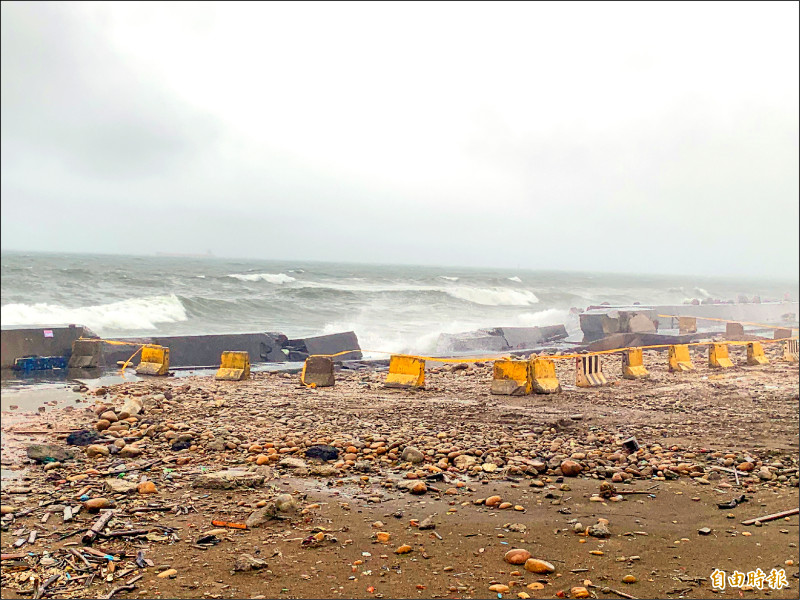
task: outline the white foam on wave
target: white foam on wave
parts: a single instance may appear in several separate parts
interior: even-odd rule
[[[510,282],[511,281],[519,283],[522,283],[522,281],[518,276],[515,276],[507,278]]]
[[[352,292],[382,293],[389,292],[399,293],[408,292],[438,292],[447,294],[454,298],[486,306],[528,306],[539,302],[538,297],[530,290],[499,287],[485,288],[462,285],[456,286],[436,286],[400,283],[396,284],[367,284],[361,285],[312,282],[303,282],[302,287],[306,288],[329,289]]]
[[[474,315],[465,319],[447,320],[432,322],[429,317],[411,320],[407,318],[399,321],[382,321],[380,312],[365,309],[348,318],[330,322],[324,326],[322,334],[330,334],[346,331],[355,331],[365,358],[387,358],[389,353],[425,355],[436,355],[439,336],[444,333],[453,334],[496,327],[510,326],[527,327],[565,324],[568,332],[573,333],[580,330],[578,317],[563,309],[547,309],[542,311],[518,313],[494,322],[486,320],[484,316]]]
[[[228,277],[234,278],[243,281],[248,281],[252,282],[257,281],[265,281],[272,284],[282,284],[296,281],[296,278],[293,277],[284,273],[273,274],[269,273],[258,273],[256,274],[229,274]]]
[[[540,301],[533,292],[526,290],[520,290],[505,288],[477,288],[464,286],[456,288],[441,290],[458,299],[468,301],[477,304],[492,306],[525,306],[534,304]]]
[[[439,278],[449,281],[458,281],[460,277],[456,277],[440,275]]]
[[[0,322],[4,325],[66,324],[71,323],[84,325],[101,335],[105,332],[119,330],[137,330],[156,329],[156,324],[183,321],[188,319],[184,306],[175,294],[130,299],[107,304],[74,308],[53,304],[42,303],[30,304],[6,304],[0,310]]]

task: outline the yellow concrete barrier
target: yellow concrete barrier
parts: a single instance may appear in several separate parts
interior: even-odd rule
[[[530,394],[532,389],[531,373],[530,362],[522,360],[495,360],[493,370],[493,378],[491,386],[491,394],[500,395],[508,395],[517,396]]]
[[[555,372],[555,361],[543,358],[535,358],[530,361],[530,366],[532,390],[538,394],[551,394],[561,392],[561,387]]]
[[[303,369],[301,375],[301,384],[314,387],[330,387],[335,385],[334,364],[332,358],[323,356],[309,356],[304,363]]]
[[[734,365],[729,356],[728,348],[727,344],[721,343],[712,343],[709,347],[708,353],[709,359],[709,366],[713,368],[732,368]]]
[[[697,332],[697,317],[678,317],[679,333],[680,335],[695,333]]]
[[[215,376],[215,380],[236,381],[250,379],[250,366],[249,353],[245,351],[226,351],[222,353],[220,367]]]
[[[600,355],[589,355],[576,358],[576,385],[579,387],[598,387],[608,385],[608,381],[602,372],[600,359]]]
[[[671,345],[669,348],[669,372],[676,372],[693,371],[695,369],[690,357],[688,345]]]
[[[136,368],[136,373],[145,375],[162,376],[167,375],[169,368],[169,348],[158,345],[145,345],[142,349],[140,363]]]
[[[762,344],[759,342],[751,342],[747,344],[747,365],[754,366],[766,364],[769,362],[764,352]]]
[[[641,348],[627,349],[622,354],[623,379],[643,379],[649,377],[649,373],[643,364],[643,352]]]
[[[800,360],[798,350],[798,339],[789,339],[784,342],[784,349],[783,360],[790,362],[797,362]]]
[[[423,388],[425,377],[425,360],[420,359],[412,356],[398,355],[392,355],[390,359],[389,372],[385,384],[386,387],[397,388]]]

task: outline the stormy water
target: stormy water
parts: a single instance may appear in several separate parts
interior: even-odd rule
[[[433,353],[439,333],[453,333],[488,327],[565,324],[570,332],[578,333],[578,318],[569,309],[604,303],[680,304],[692,301],[735,300],[741,295],[769,300],[798,299],[798,281],[784,281],[687,276],[666,276],[447,267],[378,265],[213,258],[20,253],[2,252],[2,326],[81,323],[107,339],[117,336],[226,333],[274,331],[297,337],[355,330],[363,348],[393,352]]]

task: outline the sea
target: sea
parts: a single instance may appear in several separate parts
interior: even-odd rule
[[[571,334],[579,333],[578,316],[569,310],[600,304],[681,304],[693,301],[735,300],[740,296],[758,296],[763,300],[798,299],[798,281],[789,281],[672,275],[626,274],[433,266],[382,265],[172,256],[138,256],[34,253],[2,251],[1,318],[2,326],[25,325],[83,324],[105,339],[117,336],[230,333],[276,331],[293,338],[355,330],[364,350],[426,354],[435,351],[439,335],[490,327],[565,325]]]

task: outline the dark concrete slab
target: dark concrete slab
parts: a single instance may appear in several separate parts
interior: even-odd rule
[[[159,336],[151,338],[151,343],[169,347],[170,351],[170,366],[178,367],[189,366],[206,366],[219,365],[222,352],[227,351],[243,351],[248,352],[251,362],[284,362],[288,359],[282,349],[287,340],[285,335],[278,333],[246,333],[238,334],[201,335],[185,336]]]
[[[27,356],[56,356],[68,358],[72,355],[72,343],[80,337],[97,337],[92,331],[81,325],[55,325],[53,326],[34,326],[4,327],[0,333],[0,367],[5,368],[13,367],[15,360]]]
[[[292,360],[304,360],[310,355],[331,355],[350,350],[352,351],[332,358],[336,362],[347,360],[360,360],[362,356],[358,339],[354,331],[340,333],[289,340],[284,347],[289,350]]]

